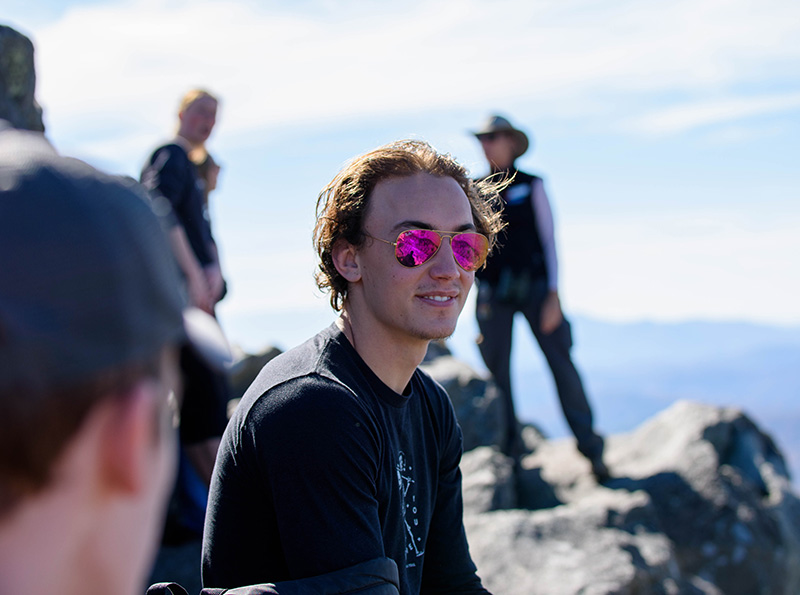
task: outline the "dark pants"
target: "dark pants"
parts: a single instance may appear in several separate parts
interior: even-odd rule
[[[565,318],[557,329],[549,334],[544,334],[540,328],[541,307],[547,293],[546,282],[534,282],[525,303],[505,303],[497,300],[488,284],[482,283],[479,288],[476,312],[482,339],[479,344],[480,352],[487,367],[492,374],[506,401],[508,436],[505,452],[513,451],[517,435],[517,419],[512,398],[510,365],[513,321],[515,313],[521,312],[527,320],[551,369],[565,418],[577,440],[578,450],[590,460],[600,457],[603,450],[603,439],[593,431],[593,416],[580,377],[571,359],[572,336],[569,323]]]

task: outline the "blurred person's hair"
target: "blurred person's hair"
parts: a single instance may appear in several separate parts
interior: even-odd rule
[[[23,500],[41,491],[60,479],[52,475],[61,454],[69,447],[70,441],[75,437],[92,410],[108,399],[121,398],[139,382],[148,378],[158,378],[161,358],[160,352],[140,363],[127,363],[96,374],[91,378],[63,388],[46,388],[36,383],[12,387],[0,393],[0,416],[4,426],[0,436],[0,520],[9,513]]]
[[[492,181],[474,181],[466,169],[448,154],[441,154],[427,142],[416,140],[401,140],[382,146],[356,158],[343,168],[319,195],[316,208],[317,221],[313,235],[313,241],[320,260],[316,281],[320,291],[330,291],[330,302],[334,310],[340,311],[348,292],[348,281],[336,270],[332,255],[335,244],[342,240],[359,247],[364,243],[363,222],[373,189],[380,181],[395,177],[407,177],[422,172],[436,176],[453,178],[463,190],[469,202],[477,231],[488,237],[490,249],[494,246],[497,234],[504,226],[499,209],[495,205],[499,204],[499,192],[507,183]]]
[[[210,191],[214,189],[210,187],[210,170],[215,168],[219,171],[221,167],[216,161],[210,153],[206,150],[204,146],[202,146],[189,151],[189,158],[196,166],[199,178],[203,181],[203,192],[205,205],[208,205]]]
[[[197,101],[203,98],[209,98],[219,104],[219,99],[207,90],[200,88],[196,88],[190,90],[184,94],[179,104],[178,114],[182,113],[190,106]]]

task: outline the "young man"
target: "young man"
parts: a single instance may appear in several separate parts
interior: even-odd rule
[[[177,268],[162,252],[167,248],[166,236],[137,183],[103,175],[80,161],[59,157],[40,134],[11,130],[0,124],[0,329],[0,506],[0,593],[140,594],[161,530],[166,497],[173,481],[176,448],[173,422],[178,381],[177,352],[192,324],[200,324],[194,311],[185,322]]]
[[[218,104],[217,98],[203,89],[193,89],[185,94],[179,105],[177,134],[171,141],[157,148],[148,159],[141,173],[141,182],[151,193],[157,212],[163,216],[168,227],[172,252],[180,267],[192,305],[213,314],[215,305],[221,297],[224,285],[209,221],[206,217],[203,187],[196,168],[188,153],[204,146],[215,126]],[[173,545],[195,543],[198,553],[202,534],[208,487],[220,439],[227,422],[227,403],[230,397],[227,377],[211,369],[190,350],[182,350],[180,361],[185,389],[180,428],[181,456],[177,486],[168,513],[164,537],[165,544]]]
[[[592,414],[580,377],[570,357],[572,342],[570,324],[563,316],[558,295],[558,271],[555,245],[553,217],[542,179],[516,169],[515,161],[527,151],[530,142],[524,132],[513,127],[506,118],[496,115],[490,117],[481,129],[474,133],[480,142],[493,176],[512,178],[511,184],[501,193],[504,217],[508,225],[500,239],[502,248],[493,253],[485,268],[478,273],[479,283],[476,312],[481,335],[479,346],[484,361],[504,394],[507,406],[508,441],[505,450],[510,455],[518,454],[516,442],[518,435],[511,386],[510,364],[513,318],[520,311],[526,318],[551,368],[565,417],[576,438],[579,451],[590,461],[593,473],[600,482],[608,479],[608,471],[602,459],[603,439],[594,432]]]
[[[171,226],[170,237],[173,251],[185,278],[191,302],[195,306],[211,312],[222,291],[222,278],[215,245],[208,222],[204,216],[204,195],[196,167],[189,157],[190,151],[203,147],[215,127],[218,104],[216,97],[203,89],[195,89],[185,93],[178,110],[178,129],[175,138],[155,150],[148,159],[141,174],[141,181],[161,203],[161,210],[169,213]]]
[[[475,274],[484,261],[501,223],[489,204],[497,192],[490,184],[474,183],[462,167],[424,142],[404,141],[381,147],[354,160],[323,191],[318,200],[315,244],[320,258],[319,287],[330,291],[331,305],[342,313],[335,323],[301,346],[269,362],[244,397],[225,432],[213,478],[204,541],[203,580],[206,587],[227,587],[267,581],[303,580],[375,559],[388,559],[387,584],[398,584],[401,594],[428,592],[485,593],[470,557],[462,520],[460,461],[463,439],[446,392],[418,368],[430,340],[447,337],[453,332]]]

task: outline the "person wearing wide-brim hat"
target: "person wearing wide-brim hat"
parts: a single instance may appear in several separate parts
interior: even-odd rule
[[[552,212],[542,178],[517,170],[515,163],[530,147],[528,134],[514,126],[508,118],[496,114],[488,117],[480,128],[472,132],[480,142],[492,175],[502,174],[512,180],[502,193],[504,217],[508,225],[498,247],[489,257],[485,268],[476,273],[479,283],[476,313],[481,334],[479,345],[482,356],[505,398],[508,430],[504,451],[512,456],[520,454],[520,441],[511,388],[510,364],[513,318],[518,311],[525,316],[551,368],[565,417],[577,440],[578,449],[591,462],[593,474],[601,482],[610,476],[602,458],[604,441],[593,429],[592,413],[579,375],[570,357],[572,341],[569,322],[563,316],[558,295],[558,270]]]
[[[528,149],[530,144],[528,135],[524,132],[514,127],[509,120],[502,116],[496,115],[490,115],[480,128],[472,133],[482,142],[493,142],[495,138],[503,136],[509,139],[508,145],[511,152],[512,159],[515,160],[522,156]],[[508,167],[504,164],[501,169]]]

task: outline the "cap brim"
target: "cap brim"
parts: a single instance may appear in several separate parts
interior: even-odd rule
[[[229,344],[217,320],[207,313],[195,307],[189,307],[183,311],[184,328],[190,345],[194,348],[200,357],[211,367],[219,371],[224,371],[233,363],[233,355]]]

